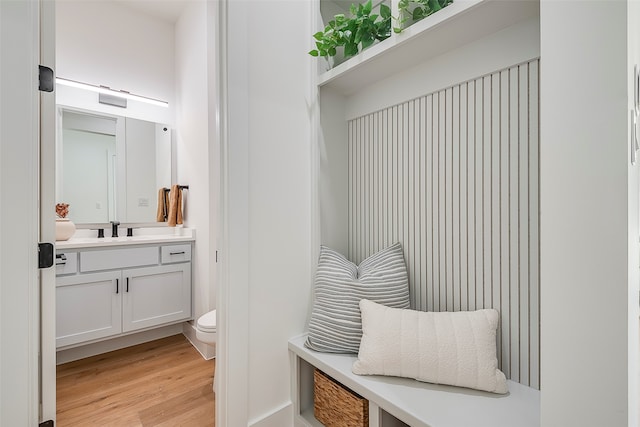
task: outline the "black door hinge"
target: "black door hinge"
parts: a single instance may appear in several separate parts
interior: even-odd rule
[[[53,92],[55,83],[54,72],[51,68],[45,66],[39,65],[39,90],[45,92]]]
[[[39,427],[54,427],[54,423],[53,420],[46,420],[48,421],[41,422],[39,425]]]
[[[38,243],[38,268],[48,268],[52,266],[54,262],[54,245],[51,243]]]

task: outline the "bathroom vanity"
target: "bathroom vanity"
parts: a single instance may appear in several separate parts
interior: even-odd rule
[[[191,255],[195,237],[192,229],[164,227],[156,231],[140,229],[140,234],[129,237],[103,238],[78,236],[63,242],[56,242],[56,346],[58,350],[73,347],[185,321],[192,319],[192,302]]]

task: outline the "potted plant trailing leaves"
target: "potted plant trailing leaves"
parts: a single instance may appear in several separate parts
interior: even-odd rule
[[[338,49],[342,46],[345,58],[351,57],[370,46],[376,41],[383,41],[391,35],[391,9],[382,2],[379,7],[379,14],[372,14],[372,0],[368,0],[365,4],[351,5],[350,10],[351,17],[347,17],[343,14],[335,15],[323,30],[313,35],[316,41],[316,49],[310,51],[309,54],[316,57],[320,56],[327,58],[336,56]]]
[[[400,33],[405,28],[414,23],[438,11],[452,3],[454,0],[400,0],[398,4],[398,9],[399,15],[397,21],[399,25],[398,27],[394,27],[394,33]],[[408,21],[410,21],[408,25],[404,24]]]
[[[348,58],[357,54],[377,41],[386,40],[391,34],[391,21],[392,17],[390,8],[383,2],[379,4],[379,14],[372,14],[373,7],[372,0],[368,0],[366,3],[357,5],[352,4],[350,8],[350,15],[349,19],[343,14],[335,15],[323,30],[313,34],[316,44],[316,49],[311,50],[309,54],[315,57],[321,56],[328,60],[339,54],[339,49],[343,50],[344,57]],[[394,33],[400,33],[405,28],[453,3],[453,0],[400,0],[398,6],[399,15],[396,19],[399,27],[394,27]]]

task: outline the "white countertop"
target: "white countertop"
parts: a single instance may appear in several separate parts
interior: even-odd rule
[[[98,233],[94,230],[82,229],[77,230],[73,237],[65,241],[56,241],[55,246],[57,250],[66,249],[92,248],[99,247],[124,246],[146,244],[187,242],[195,241],[195,230],[192,228],[180,227],[152,227],[135,229],[133,230],[134,235],[130,237],[125,236],[117,237],[109,237],[99,238],[94,236]],[[119,229],[126,234],[126,229]],[[110,230],[104,230],[108,233]]]

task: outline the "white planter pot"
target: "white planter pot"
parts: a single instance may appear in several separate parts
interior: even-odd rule
[[[65,241],[72,237],[75,232],[76,228],[74,223],[70,219],[66,218],[57,218],[55,226],[55,233],[56,241]]]

